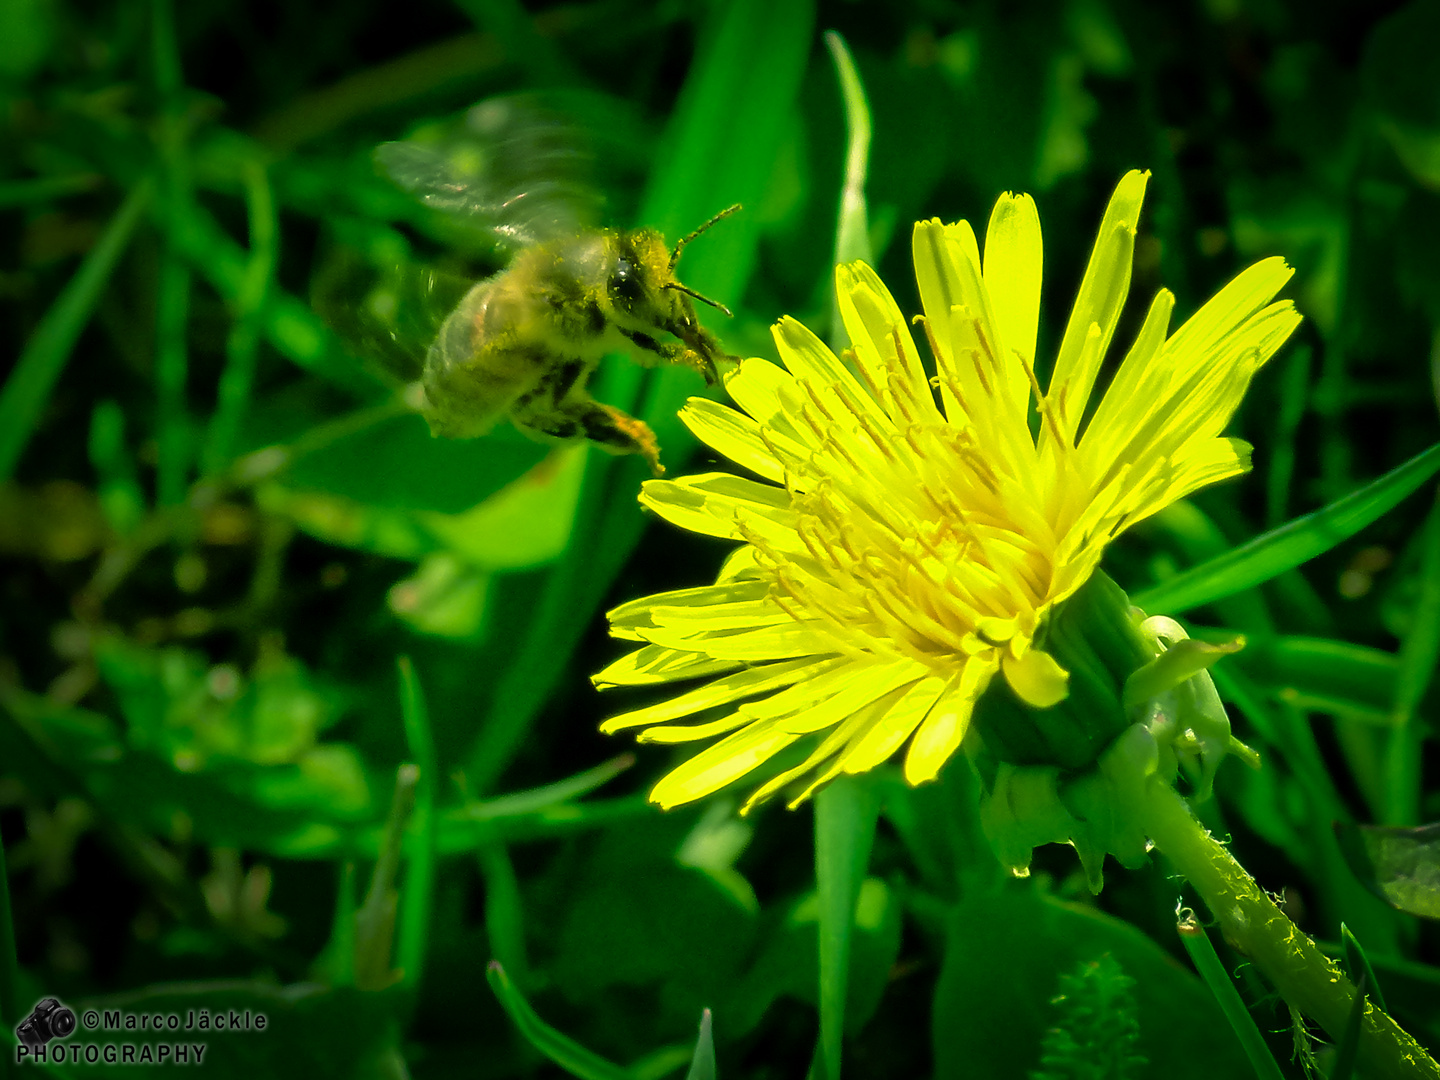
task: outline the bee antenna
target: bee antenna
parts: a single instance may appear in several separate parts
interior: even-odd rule
[[[662,286],[662,288],[679,291],[699,301],[716,308],[721,311],[728,317],[733,317],[733,312],[724,304],[709,298],[678,282],[672,281]]]
[[[672,253],[669,264],[669,269],[672,273],[680,257],[684,247],[722,219],[742,209],[742,204],[737,203],[721,211],[683,238],[678,241]],[[696,298],[724,310],[722,306],[692,293]],[[687,288],[681,291],[690,292]]]

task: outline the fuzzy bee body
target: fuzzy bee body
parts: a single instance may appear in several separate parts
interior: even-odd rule
[[[506,270],[475,285],[446,320],[427,354],[422,381],[425,393],[424,415],[435,435],[462,438],[481,436],[507,415],[520,429],[552,440],[589,440],[614,453],[641,453],[659,473],[657,444],[648,426],[617,408],[596,401],[587,390],[588,379],[604,355],[624,352],[640,364],[678,363],[693,367],[713,382],[717,360],[725,356],[716,338],[696,321],[691,292],[674,279],[674,266],[687,239],[671,251],[655,229],[624,231],[592,230],[522,248]]]

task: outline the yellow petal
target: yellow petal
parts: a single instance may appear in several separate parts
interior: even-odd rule
[[[1136,170],[1126,174],[1115,190],[1105,214],[1063,338],[1050,385],[1051,396],[1064,393],[1067,400],[1066,421],[1061,430],[1065,439],[1072,441],[1128,292],[1138,217],[1149,173]],[[1087,346],[1093,327],[1098,328],[1098,338]]]
[[[591,677],[592,684],[601,689],[625,686],[646,686],[722,673],[741,666],[741,662],[727,659],[718,659],[689,650],[677,650],[651,645],[647,645],[622,657]]]
[[[610,610],[606,616],[613,626],[627,627],[653,624],[649,614],[655,607],[704,607],[712,605],[759,600],[769,595],[770,587],[766,581],[745,580],[737,582],[660,593],[626,602]]]
[[[1178,329],[1168,344],[1169,349],[1179,354],[1188,352],[1199,357],[1249,317],[1267,305],[1294,273],[1281,257],[1272,257],[1257,262],[1240,273]]]
[[[672,524],[705,535],[738,540],[747,539],[744,529],[748,528],[791,548],[800,547],[794,535],[797,519],[786,490],[724,473],[705,473],[673,480],[651,480],[643,483],[639,502]]]
[[[861,261],[836,267],[836,293],[840,312],[858,362],[880,390],[882,402],[893,418],[899,419],[888,382],[888,371],[901,371],[908,379],[912,393],[906,400],[932,401],[928,389],[921,400],[912,390],[926,386],[927,380],[905,318],[888,290],[873,269]]]
[[[1005,677],[1010,686],[1023,701],[1036,708],[1048,708],[1057,704],[1068,696],[1068,674],[1050,654],[1039,649],[1032,648],[1017,659],[1007,652],[1003,658],[1002,664]]]
[[[650,800],[666,809],[695,800],[720,789],[756,768],[800,737],[783,731],[771,724],[752,724],[694,756],[661,779],[651,791]]]
[[[983,278],[1004,342],[1034,366],[1040,307],[1043,255],[1040,224],[1035,204],[1029,195],[1006,193],[996,202],[987,229],[984,251]]]
[[[905,692],[843,757],[844,772],[856,774],[868,771],[890,758],[923,720],[945,691],[947,684],[943,678],[931,676],[916,683]]]
[[[916,732],[906,756],[904,770],[905,780],[913,786],[935,779],[939,771],[959,747],[968,729],[975,702],[988,685],[995,671],[995,662],[973,657],[967,660],[959,676],[944,695],[930,710]]]
[[[813,621],[802,623],[792,621],[750,629],[719,631],[709,631],[692,627],[654,627],[636,631],[645,641],[671,648],[686,648],[708,656],[755,663],[803,656],[833,654],[836,650],[835,639]]]
[[[840,661],[834,658],[818,661],[805,657],[745,669],[711,682],[702,687],[659,704],[612,717],[601,724],[600,731],[607,734],[624,729],[662,723],[708,709],[779,689],[818,675],[836,666]],[[743,722],[752,722],[748,716]]]
[[[851,408],[883,430],[891,427],[889,419],[878,403],[819,338],[799,321],[787,316],[772,326],[772,334],[781,358],[787,368],[800,380],[808,380],[813,387],[831,389]]]
[[[759,424],[750,417],[734,409],[708,399],[691,397],[680,411],[679,417],[696,437],[731,460],[775,483],[783,483],[784,468],[761,438]]]

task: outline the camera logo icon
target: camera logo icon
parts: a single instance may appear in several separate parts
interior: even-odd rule
[[[21,1043],[32,1048],[42,1047],[55,1038],[64,1039],[74,1032],[77,1022],[75,1013],[56,998],[44,998],[37,1003],[29,1017],[22,1021],[14,1031]]]

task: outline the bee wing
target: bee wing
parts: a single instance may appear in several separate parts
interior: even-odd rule
[[[593,156],[578,128],[545,107],[531,95],[489,99],[471,108],[460,122],[429,133],[429,138],[381,144],[373,154],[379,169],[429,207],[488,233],[511,250],[595,226],[603,202],[591,178]]]
[[[340,336],[357,356],[378,366],[382,374],[405,383],[419,379],[426,354],[442,324],[474,283],[472,278],[416,259],[395,257],[383,261],[366,258],[358,246],[341,241],[330,248],[312,282],[310,302],[323,321]]]

